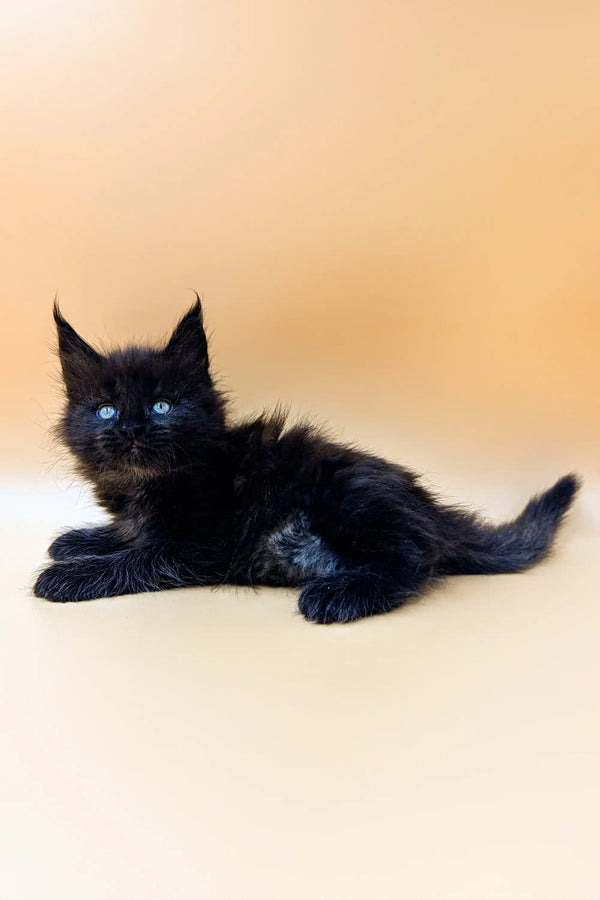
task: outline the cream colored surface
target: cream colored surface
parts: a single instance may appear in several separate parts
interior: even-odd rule
[[[56,526],[94,518],[88,503],[77,491],[15,483],[6,496],[18,516],[6,530],[0,629],[3,662],[1,770],[3,783],[0,893],[4,900],[176,898],[307,900],[395,898],[559,900],[596,897],[599,888],[597,842],[599,723],[598,717],[599,523],[588,493],[565,530],[556,557],[526,575],[454,579],[400,612],[347,626],[310,626],[296,614],[293,591],[191,590],[56,606],[31,598],[23,587]],[[513,513],[514,504],[488,499],[497,513]]]
[[[598,896],[598,641],[600,586],[599,140],[600,8],[596,2],[509,0],[437,2],[223,0],[113,3],[106,0],[8,0],[1,9],[0,54],[2,133],[0,263],[2,417],[0,421],[2,560],[0,722],[0,897],[4,900],[397,900],[589,900]],[[184,591],[56,607],[31,598],[28,587],[54,531],[96,516],[46,437],[59,408],[50,309],[57,289],[67,318],[91,341],[159,340],[191,300],[193,287],[204,294],[215,362],[242,413],[283,400],[330,422],[335,434],[419,469],[442,494],[508,517],[565,471],[583,473],[586,485],[551,560],[523,576],[454,579],[401,612],[349,626],[318,628],[300,619],[292,592]]]

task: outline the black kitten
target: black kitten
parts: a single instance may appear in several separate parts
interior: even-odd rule
[[[285,428],[285,415],[276,412],[233,426],[226,421],[224,403],[212,380],[199,300],[181,320],[163,349],[126,348],[103,356],[83,341],[54,306],[67,403],[59,435],[75,457],[79,472],[91,482],[98,501],[113,517],[110,525],[69,531],[56,538],[48,552],[55,562],[38,576],[34,594],[55,601],[72,601],[179,587],[225,584],[301,587],[299,606],[305,617],[319,623],[343,622],[393,610],[442,575],[517,572],[534,564],[548,554],[556,531],[578,488],[577,478],[568,474],[543,494],[532,499],[515,521],[496,527],[470,512],[441,504],[406,469],[369,454],[333,443],[308,425]]]

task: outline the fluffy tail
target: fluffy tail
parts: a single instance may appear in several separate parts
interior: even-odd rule
[[[447,537],[450,546],[443,565],[444,574],[485,574],[517,572],[529,568],[547,556],[551,549],[555,535],[580,486],[579,478],[571,474],[558,480],[555,485],[545,492],[532,498],[523,511],[514,521],[497,526],[480,520],[466,512],[448,510],[449,515]]]

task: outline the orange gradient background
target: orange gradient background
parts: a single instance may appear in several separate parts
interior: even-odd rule
[[[2,79],[2,371],[4,415],[0,426],[2,466],[41,471],[55,456],[44,434],[57,409],[51,304],[57,290],[66,315],[88,339],[115,342],[163,337],[197,290],[204,296],[215,364],[244,414],[281,400],[330,422],[348,438],[384,447],[427,469],[428,459],[412,459],[411,442],[440,448],[440,458],[471,456],[485,470],[485,457],[507,467],[595,469],[600,428],[599,353],[600,69],[598,4],[553,2],[283,3],[271,2],[59,3],[25,1],[4,9],[0,63]]]

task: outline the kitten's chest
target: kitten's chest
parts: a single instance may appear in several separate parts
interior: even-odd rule
[[[233,510],[233,496],[226,484],[219,484],[206,478],[202,478],[169,485],[161,495],[157,510],[158,523],[164,523],[172,539],[198,542],[205,546],[214,545],[222,545],[232,530]]]
[[[149,540],[169,540],[199,543],[206,547],[213,546],[222,546],[232,526],[232,498],[225,486],[220,486],[205,479],[172,479],[140,485],[134,492],[102,498],[103,504],[119,521],[122,532],[127,532],[128,539]]]

